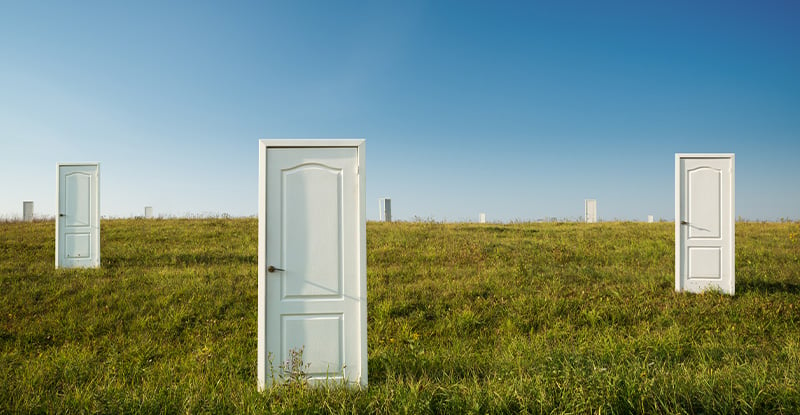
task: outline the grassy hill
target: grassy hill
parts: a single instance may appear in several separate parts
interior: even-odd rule
[[[738,223],[736,230],[736,297],[674,293],[674,239],[672,223],[547,223],[499,225],[416,223],[368,223],[369,388],[365,390],[311,389],[295,383],[260,393],[256,392],[257,219],[125,219],[102,221],[102,269],[92,270],[54,270],[54,222],[0,222],[0,413],[37,412],[103,412],[108,413],[195,412],[490,413],[800,413],[800,223]]]

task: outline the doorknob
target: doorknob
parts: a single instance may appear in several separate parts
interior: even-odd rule
[[[275,266],[270,265],[267,269],[268,272],[272,273],[276,271],[285,271],[284,269],[273,267]]]
[[[66,215],[62,213],[60,213],[59,216],[61,217],[65,217]]]
[[[680,221],[681,225],[686,225],[690,224],[686,221],[682,220]]]

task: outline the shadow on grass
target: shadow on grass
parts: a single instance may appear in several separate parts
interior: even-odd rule
[[[757,280],[745,280],[743,281],[737,281],[736,288],[737,294],[749,292],[772,294],[777,293],[796,294],[800,294],[800,284],[791,282],[785,282]]]

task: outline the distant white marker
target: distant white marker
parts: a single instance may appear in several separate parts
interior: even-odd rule
[[[586,223],[597,223],[597,201],[594,199],[585,199],[585,210],[584,219]]]

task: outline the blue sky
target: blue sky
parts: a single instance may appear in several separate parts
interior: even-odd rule
[[[671,220],[674,215],[674,152],[736,152],[736,214],[748,219],[800,218],[800,10],[795,1],[654,2],[631,1],[485,2],[440,1],[122,2],[0,1],[0,217],[21,216],[23,200],[34,200],[37,215],[55,213],[56,162],[101,161],[101,213],[105,216],[141,216],[144,206],[153,206],[156,215],[216,214],[255,215],[257,208],[258,138],[366,138],[368,219],[377,219],[378,197],[390,196],[395,219],[476,220],[480,211],[491,221],[581,217],[585,198],[597,198],[600,219],[644,220],[648,214]]]

